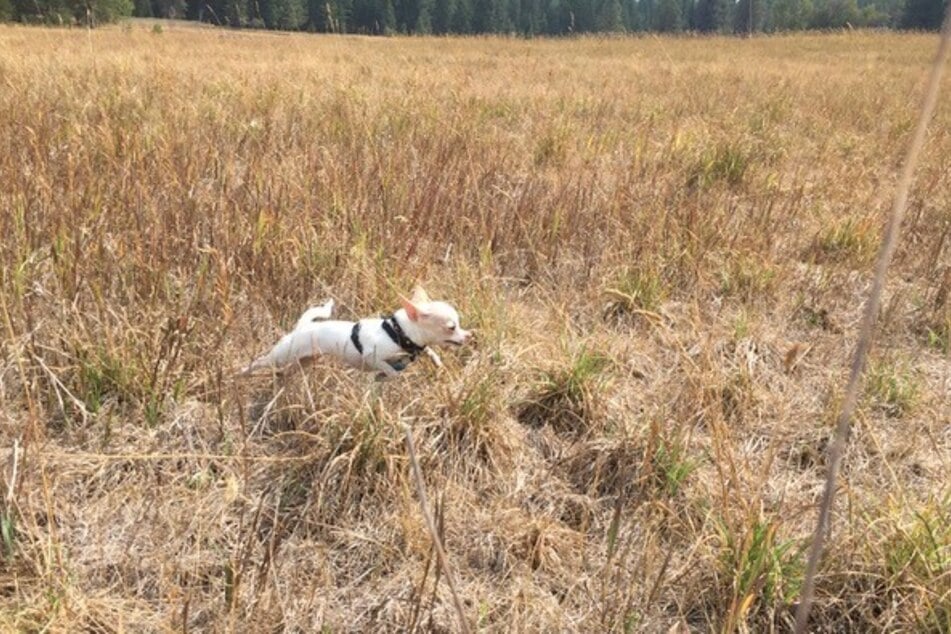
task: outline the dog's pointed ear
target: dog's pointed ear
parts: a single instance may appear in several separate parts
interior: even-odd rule
[[[407,315],[412,322],[417,322],[420,316],[420,311],[416,305],[413,301],[406,298],[401,295],[400,298],[403,307],[407,314]]]
[[[416,303],[429,303],[431,300],[424,288],[421,285],[417,284],[414,288],[412,296],[412,301]]]

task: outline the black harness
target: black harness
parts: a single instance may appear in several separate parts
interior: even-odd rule
[[[361,326],[359,321],[354,324],[352,329],[350,337],[351,341],[358,352],[362,355],[363,351],[363,346],[359,339],[359,334]]]
[[[410,356],[406,363],[400,364],[400,371],[408,363],[416,360],[420,354],[424,351],[425,347],[417,344],[408,337],[405,333],[393,314],[383,318],[382,328],[391,339],[405,352]],[[359,321],[354,324],[349,338],[358,352],[363,355],[363,346],[359,338],[361,326]]]

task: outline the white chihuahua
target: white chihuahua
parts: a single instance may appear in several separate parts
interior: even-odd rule
[[[445,302],[431,300],[423,288],[417,286],[410,300],[401,297],[403,307],[388,317],[363,319],[357,322],[330,320],[334,303],[332,299],[321,306],[311,308],[304,312],[293,330],[282,338],[270,352],[257,359],[240,372],[246,374],[262,368],[281,368],[308,361],[317,356],[329,355],[355,368],[383,372],[386,377],[394,377],[423,352],[427,353],[438,367],[442,365],[439,356],[428,347],[434,345],[463,345],[472,334],[461,327],[457,311]]]

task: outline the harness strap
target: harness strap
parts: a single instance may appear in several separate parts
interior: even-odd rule
[[[354,325],[351,331],[350,339],[357,351],[362,355],[363,353],[363,346],[359,339],[359,335],[361,326],[359,321],[354,324]]]

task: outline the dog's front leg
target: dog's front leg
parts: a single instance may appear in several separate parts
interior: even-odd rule
[[[393,378],[398,376],[399,372],[387,362],[377,358],[368,360],[368,364],[372,369],[380,371],[382,373],[376,378],[379,380],[384,380]]]
[[[442,368],[443,364],[438,354],[431,348],[427,346],[424,349],[424,351],[427,355],[430,358],[437,368]]]

